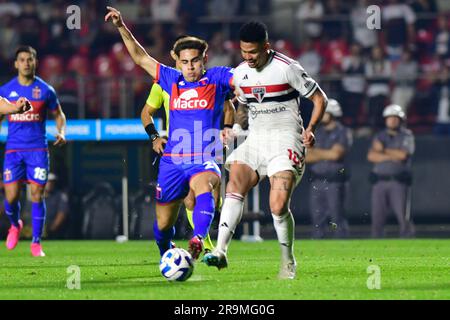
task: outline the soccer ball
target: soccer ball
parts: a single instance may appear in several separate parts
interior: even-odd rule
[[[167,250],[161,258],[159,267],[162,274],[167,280],[172,281],[185,281],[191,276],[193,272],[194,266],[191,255],[185,250],[181,248],[174,248]]]

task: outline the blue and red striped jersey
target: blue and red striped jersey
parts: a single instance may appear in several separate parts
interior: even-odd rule
[[[192,159],[202,155],[204,160],[207,160],[210,156],[215,157],[215,151],[223,149],[219,137],[221,119],[223,114],[223,105],[230,90],[233,76],[233,69],[226,67],[214,67],[207,70],[199,81],[193,82],[187,82],[180,71],[160,64],[158,68],[156,81],[170,95],[169,125],[170,130],[168,134],[169,140],[165,149],[164,156],[174,155]]]
[[[7,98],[10,102],[15,103],[19,97],[25,97],[32,103],[32,109],[22,114],[16,114],[8,115],[8,133],[6,146],[6,150],[19,150],[47,148],[46,127],[47,110],[53,111],[57,109],[60,103],[59,102],[54,89],[48,84],[40,78],[36,77],[31,85],[25,86],[20,84],[17,77],[11,80],[11,81],[0,87],[0,96]]]

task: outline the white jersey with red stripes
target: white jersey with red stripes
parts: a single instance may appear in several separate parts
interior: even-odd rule
[[[292,131],[301,132],[303,125],[299,109],[299,96],[310,97],[318,87],[318,84],[312,79],[298,62],[275,51],[270,51],[268,62],[262,69],[250,68],[247,62],[243,63],[236,68],[234,72],[234,79],[235,85],[239,93],[238,99],[240,103],[246,104],[249,108],[249,125],[250,135],[252,131],[268,132],[273,130]]]

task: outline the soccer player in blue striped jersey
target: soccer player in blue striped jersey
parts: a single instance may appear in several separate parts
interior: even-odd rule
[[[152,140],[154,150],[162,154],[159,171],[157,191],[156,221],[154,225],[155,238],[161,254],[171,247],[171,241],[174,235],[174,225],[183,199],[192,191],[195,197],[195,203],[193,216],[194,228],[194,236],[189,242],[189,249],[193,259],[197,259],[203,250],[203,240],[207,235],[214,216],[215,206],[213,191],[220,182],[221,173],[216,162],[222,153],[223,147],[220,137],[220,124],[223,113],[223,105],[227,95],[233,87],[233,77],[231,67],[216,67],[206,70],[205,65],[207,61],[207,45],[205,41],[194,37],[182,38],[175,43],[174,52],[179,60],[181,71],[162,65],[147,53],[134,37],[125,25],[119,11],[107,6],[108,12],[105,17],[105,22],[110,19],[117,28],[134,62],[147,71],[170,97],[169,119],[170,123],[167,145],[166,146],[153,125],[145,127]],[[226,127],[224,136],[231,135],[231,128]]]
[[[9,102],[9,100],[4,98],[0,96],[0,115],[6,115],[11,114],[22,113],[27,111],[31,109],[31,105],[28,99],[21,97],[14,103]]]
[[[141,114],[141,118],[144,128],[153,123],[153,116],[163,105],[164,107],[166,122],[166,127],[168,132],[170,127],[169,124],[170,98],[168,93],[162,89],[160,85],[156,83],[154,83],[145,105],[142,110]],[[189,223],[193,230],[195,228],[193,220],[193,212],[195,204],[195,197],[192,189],[184,200],[184,204],[186,209],[186,214]],[[223,107],[224,111],[224,123],[234,123],[234,107],[231,100],[226,100]],[[222,202],[222,198],[220,194],[220,184],[218,184],[214,191],[215,205],[216,213],[219,212]],[[214,247],[209,234],[203,239],[204,248],[205,253],[210,252]],[[171,51],[171,55],[176,64],[176,68],[180,71],[180,62],[173,49]],[[188,35],[183,35],[177,38],[175,42],[183,38],[188,38]]]
[[[58,132],[54,145],[59,146],[66,144],[65,135],[66,119],[56,95],[55,90],[40,78],[36,76],[37,58],[36,50],[29,46],[21,46],[16,52],[15,67],[18,71],[18,76],[0,88],[0,95],[13,101],[23,96],[31,102],[31,108],[26,112],[19,114],[12,114],[8,116],[8,132],[3,172],[6,198],[4,204],[6,213],[11,223],[6,242],[7,249],[11,250],[15,248],[18,242],[23,223],[20,219],[20,197],[22,182],[28,182],[31,187],[33,239],[30,248],[33,256],[40,257],[45,255],[42,249],[41,239],[45,221],[46,209],[43,196],[49,168],[49,159],[45,125],[48,111],[54,116]]]

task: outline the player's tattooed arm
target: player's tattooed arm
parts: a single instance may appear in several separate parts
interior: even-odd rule
[[[111,18],[113,24],[117,27],[125,45],[126,45],[128,51],[134,62],[140,66],[150,74],[154,78],[156,78],[157,71],[157,67],[159,62],[148,54],[140,43],[136,39],[127,27],[124,22],[120,12],[116,9],[108,6],[107,8],[108,12],[105,17],[105,22]]]

